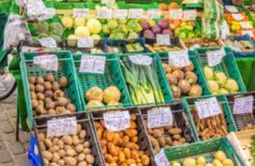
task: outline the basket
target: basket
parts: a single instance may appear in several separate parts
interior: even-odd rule
[[[195,143],[188,145],[184,145],[179,147],[169,148],[164,148],[164,151],[166,156],[169,161],[180,161],[188,157],[196,157],[201,155],[205,158],[207,162],[211,162],[214,158],[214,154],[217,150],[221,150],[225,152],[226,156],[233,161],[235,166],[244,166],[244,164],[229,141],[225,138],[219,138],[217,139],[213,139],[213,140]]]
[[[187,143],[195,142],[195,134],[192,133],[192,129],[191,124],[188,120],[187,114],[185,113],[184,108],[182,104],[178,102],[174,102],[176,103],[158,105],[156,106],[146,107],[140,108],[141,113],[142,115],[143,121],[147,120],[148,110],[155,108],[164,107],[169,107],[172,112],[173,116],[173,124],[177,127],[182,129],[182,134],[185,139],[186,139]],[[146,129],[148,130],[147,126],[145,124],[147,124],[148,123],[144,123],[144,124]],[[150,140],[150,145],[153,150],[153,147],[151,142]],[[173,147],[175,146],[170,146]],[[154,153],[155,155],[155,150]],[[150,138],[149,136],[148,138]],[[161,148],[163,148],[162,146]]]
[[[53,118],[70,117],[76,117],[77,123],[81,124],[82,127],[85,131],[86,129],[86,142],[87,140],[90,144],[90,148],[95,159],[95,161],[94,165],[97,166],[101,166],[102,164],[102,160],[101,156],[102,156],[99,150],[99,148],[95,138],[95,134],[93,131],[92,124],[89,117],[87,113],[83,112],[79,112],[81,113],[77,113],[66,115],[62,115],[49,118],[48,117],[44,118],[39,118],[34,121],[35,125],[35,135],[37,139],[38,137],[39,132],[45,132],[47,127],[47,121]],[[38,166],[44,166],[45,164],[42,159],[42,148],[40,144],[39,145],[38,140],[36,140],[36,146],[37,146],[39,151],[39,155],[34,154],[31,156],[36,156],[36,160],[37,159],[35,163],[39,163],[40,161],[40,165],[35,165]],[[31,145],[34,145],[34,141],[33,144]]]
[[[237,127],[236,126],[232,115],[227,101],[226,97],[222,95],[218,95],[220,96],[214,96],[220,104],[221,103],[223,109],[224,117],[227,127],[227,132],[231,132],[232,131],[236,132],[237,131]],[[185,110],[187,114],[192,127],[193,133],[195,133],[195,135],[196,141],[200,141],[202,140],[199,135],[197,130],[197,126],[196,125],[193,117],[191,112],[191,108],[194,107],[195,107],[195,102],[200,100],[205,99],[212,97],[213,96],[202,96],[204,97],[190,98],[185,98],[183,101],[183,102],[185,105]]]
[[[116,56],[112,54],[104,54],[106,55],[100,54],[94,55],[96,56],[106,56],[106,61],[105,72],[104,74],[84,73],[77,72],[78,77],[80,86],[80,93],[82,101],[83,101],[84,107],[86,107],[85,105],[88,101],[84,98],[84,94],[92,87],[97,86],[103,90],[108,87],[112,85],[116,86],[120,91],[121,93],[121,98],[120,102],[121,102],[123,106],[130,106],[132,103],[130,97],[121,69],[120,65]],[[82,55],[73,55],[76,71],[79,71],[81,60]],[[102,108],[108,108],[106,107],[99,107]]]
[[[202,41],[200,42],[207,43],[209,41],[214,42],[216,46],[206,46],[202,47],[198,45],[199,46],[198,49],[203,49],[201,50],[208,49],[218,49],[223,46],[224,46],[224,42],[223,44],[222,40],[217,39],[217,40],[204,39],[200,38],[196,38],[192,39],[182,39],[181,41],[185,48],[190,49],[194,47],[195,47],[195,46],[197,43],[197,41]],[[192,43],[193,45],[189,47],[187,44],[188,43]]]
[[[139,149],[143,151],[150,156],[150,165],[155,165],[153,155],[153,151],[151,148],[147,135],[147,133],[144,127],[143,126],[142,118],[140,112],[135,108],[129,108],[126,110],[123,108],[119,109],[111,109],[111,111],[128,111],[130,115],[135,115],[136,117],[136,121],[137,127],[136,129],[138,133],[138,144],[140,148]],[[92,121],[94,122],[103,120],[103,113],[108,111],[110,110],[105,110],[107,111],[99,111],[90,113]],[[98,137],[96,137],[99,147],[101,155],[102,153],[102,147],[100,146],[100,142]],[[95,123],[93,123],[94,128],[93,128],[95,133],[97,133],[95,125]],[[102,156],[103,159],[102,159],[105,166],[106,162],[105,160]]]
[[[114,53],[112,52],[111,52],[109,47],[118,47],[118,48],[121,54],[122,53],[125,51],[123,50],[124,46],[124,41],[122,40],[118,40],[110,39],[106,38],[104,41],[104,51],[108,53]]]
[[[255,125],[255,119],[254,110],[253,108],[253,113],[239,114],[233,114],[233,110],[235,97],[236,98],[248,96],[253,96],[254,98],[255,99],[255,92],[250,92],[248,93],[243,93],[227,95],[226,97],[227,97],[228,102],[230,109],[230,110],[233,115],[234,120],[237,127],[238,131],[243,130],[246,126],[247,124],[251,124]],[[255,105],[255,100],[253,101],[253,105]]]
[[[215,69],[219,71],[220,71],[224,72],[227,76],[233,79],[238,82],[239,88],[239,92],[246,92],[246,88],[241,76],[241,75],[238,69],[237,64],[231,49],[225,47],[224,49],[226,54],[221,63],[213,67]],[[207,60],[206,51],[212,49],[199,48],[201,49],[197,49],[197,52],[199,56],[199,61],[203,67],[206,65],[208,65]]]
[[[136,53],[147,52],[147,48],[145,46],[145,39],[143,38],[136,38],[138,39],[134,39],[124,40],[123,47],[123,49],[124,53],[128,53],[131,54]],[[136,43],[140,44],[140,46],[144,49],[142,51],[138,52],[129,52],[126,47],[127,44],[133,44],[131,43]]]
[[[210,91],[207,84],[206,83],[206,78],[204,74],[203,70],[199,62],[198,55],[197,57],[196,52],[192,51],[188,51],[190,61],[193,63],[194,68],[193,72],[197,75],[198,79],[197,83],[201,86],[203,91],[202,95],[206,95],[210,94]],[[168,53],[164,53],[166,54],[160,54],[161,62],[169,63],[168,62]],[[181,97],[186,97],[184,96],[183,96]],[[164,72],[165,74],[165,71]]]
[[[59,68],[57,72],[53,72],[57,80],[63,75],[67,77],[69,81],[68,87],[67,88],[66,93],[72,102],[76,107],[78,111],[84,111],[84,108],[81,101],[78,88],[78,84],[76,81],[76,74],[75,69],[73,65],[73,60],[72,60],[70,52],[62,51],[56,51],[58,52],[53,52],[35,53],[37,52],[24,53],[21,57],[20,67],[24,91],[25,100],[27,109],[28,120],[29,126],[31,129],[33,127],[33,123],[32,123],[34,115],[33,116],[33,111],[31,103],[31,97],[29,87],[29,83],[28,79],[29,75],[42,76],[49,72],[42,69],[38,67],[33,65],[33,57],[38,56],[41,54],[48,53],[52,53],[56,55],[57,55],[59,62]]]

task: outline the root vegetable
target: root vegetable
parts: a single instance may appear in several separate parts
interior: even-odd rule
[[[89,102],[90,101],[94,100],[102,102],[103,98],[103,93],[102,89],[101,89],[98,87],[93,87],[89,89],[86,93],[86,98]]]
[[[55,77],[52,73],[48,73],[47,75],[46,73],[45,79],[46,81],[53,82],[55,81]]]
[[[178,83],[178,87],[180,88],[182,93],[185,94],[189,92],[191,87],[190,88],[190,83],[186,80],[180,80]]]
[[[93,100],[89,101],[89,103],[87,105],[88,110],[89,109],[97,107],[101,107],[105,105],[101,102],[96,100]]]
[[[40,84],[43,85],[44,83],[44,79],[43,78],[39,76],[39,77],[36,78],[36,84]]]
[[[68,102],[67,98],[63,97],[59,97],[57,101],[57,105],[60,106],[61,106],[65,107],[68,103]]]
[[[53,91],[49,90],[46,90],[44,93],[45,97],[47,97],[52,98],[54,94]]]
[[[62,76],[59,81],[60,87],[62,88],[66,88],[68,85],[68,81],[66,77]]]
[[[66,109],[70,110],[71,112],[75,112],[76,110],[76,108],[74,104],[70,103],[68,105],[67,103]]]
[[[184,71],[193,71],[194,70],[194,66],[193,63],[188,64],[190,65],[184,67]]]
[[[30,76],[29,79],[29,83],[31,84],[35,84],[36,82],[36,77],[34,76]]]
[[[171,86],[171,87],[173,94],[174,98],[180,98],[181,96],[181,92],[180,88],[174,85]]]
[[[196,84],[194,85],[192,85],[189,92],[189,96],[201,96],[202,94],[202,90],[201,86],[200,86]]]
[[[59,90],[60,88],[60,86],[58,82],[53,82],[52,85],[52,90],[55,91]]]
[[[178,80],[176,76],[177,75],[172,74],[168,74],[166,75],[171,85],[177,85],[178,84]]]
[[[35,91],[38,93],[43,93],[44,91],[44,86],[39,84],[38,83],[35,87]]]
[[[188,80],[191,85],[196,83],[198,79],[197,75],[191,71],[187,71],[185,74],[185,79]]]
[[[171,74],[174,74],[178,80],[182,80],[184,77],[184,72],[180,70],[176,70]]]
[[[103,91],[103,101],[107,104],[111,102],[119,102],[121,95],[121,93],[118,88],[114,86],[111,86],[107,88]]]

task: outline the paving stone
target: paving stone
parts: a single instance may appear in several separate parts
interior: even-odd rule
[[[0,165],[1,166],[20,166],[12,162],[9,163],[1,164]],[[29,166],[31,165],[26,165]]]
[[[2,140],[0,143],[0,150],[5,150],[6,148],[6,146],[4,142]]]
[[[32,164],[30,160],[28,158],[28,154],[26,153],[24,154],[23,154],[17,157],[16,164],[17,162],[18,166],[31,166]]]
[[[12,154],[16,155],[21,154],[25,152],[25,150],[21,143],[19,142],[13,142],[8,145],[12,153]]]
[[[1,125],[1,127],[3,132],[6,133],[13,133],[14,131],[14,130],[9,121],[5,121],[1,122],[2,127]]]
[[[11,134],[3,134],[3,140],[7,142],[12,142],[10,143],[15,142],[16,142],[16,135],[13,133],[9,133]]]
[[[0,115],[0,121],[7,121],[8,119],[7,114],[6,116],[5,112],[1,112]]]
[[[1,151],[0,154],[1,158],[0,156],[0,163],[9,163],[13,161],[9,152],[5,150],[6,151]]]

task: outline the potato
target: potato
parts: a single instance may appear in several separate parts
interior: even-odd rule
[[[88,154],[92,152],[91,151],[89,148],[84,148],[83,150],[84,154]]]
[[[29,84],[29,90],[31,91],[35,91],[35,85],[33,84]]]
[[[73,149],[68,149],[66,152],[67,155],[72,157],[76,155],[76,151]]]
[[[73,135],[72,137],[73,143],[73,145],[78,145],[80,141],[78,136],[77,135]]]
[[[60,87],[62,88],[66,88],[68,84],[68,81],[66,77],[62,76],[59,81]]]
[[[74,104],[70,103],[68,103],[66,107],[66,109],[67,109],[72,112],[75,112],[76,110],[76,108]]]
[[[152,132],[152,136],[156,138],[158,138],[162,136],[163,134],[163,132],[162,131],[158,129],[154,129]]]
[[[79,134],[79,137],[80,139],[84,139],[86,136],[86,131],[85,130],[81,130]]]
[[[52,153],[57,152],[59,149],[60,148],[56,145],[55,145],[51,147],[50,146],[49,151]]]
[[[35,87],[35,92],[39,93],[43,93],[44,91],[44,86],[39,84],[38,83]]]
[[[89,165],[85,162],[87,161],[82,161],[78,163],[78,166],[87,166]]]
[[[39,77],[36,78],[36,84],[40,84],[43,85],[44,83],[44,79],[43,78],[39,76]]]
[[[58,145],[57,144],[59,140],[58,138],[53,138],[52,140],[52,144],[54,145]]]
[[[58,152],[59,156],[62,158],[66,155],[66,151],[64,149],[60,149]]]
[[[73,157],[65,157],[64,160],[67,165],[72,166],[76,166],[77,164],[77,160]]]
[[[165,136],[160,136],[162,137],[158,138],[158,140],[160,147],[162,147],[166,146],[166,143]]]
[[[57,163],[61,166],[65,166],[65,164],[64,160],[60,159],[60,161],[59,159]]]
[[[137,130],[133,129],[128,129],[123,132],[131,138],[137,135],[137,133],[138,135]]]
[[[49,97],[50,99],[51,102],[53,100],[50,98],[52,98],[54,94],[52,90],[46,90],[44,93],[45,98],[46,98]],[[47,100],[49,100],[48,98]],[[45,100],[46,100],[47,99],[45,99]]]
[[[89,148],[90,145],[88,141],[85,141],[83,145],[85,149],[86,148]]]
[[[45,134],[43,133],[38,133],[38,136],[37,137],[39,141],[43,141],[45,138]]]
[[[36,99],[32,99],[31,102],[33,110],[34,109],[38,106],[38,101]]]
[[[68,102],[67,98],[63,97],[59,97],[57,100],[57,104],[58,106],[62,106],[65,107],[68,103]]]
[[[58,153],[54,152],[53,155],[52,161],[54,162],[58,162],[59,159],[60,161],[60,157]]]
[[[49,160],[47,161],[51,161],[51,160],[53,156],[51,152],[47,151],[43,151],[42,154],[43,158]]]
[[[93,164],[94,163],[94,159],[93,155],[89,154],[87,154],[85,158],[86,158],[86,160],[89,164]]]
[[[49,148],[53,146],[51,140],[48,138],[47,137],[44,141],[45,144],[47,148]]]
[[[181,135],[180,134],[176,134],[172,136],[174,137],[173,138],[177,140],[181,138]]]
[[[31,84],[35,84],[36,82],[36,76],[30,76],[29,79],[29,83]]]
[[[80,153],[78,156],[78,161],[84,161],[86,156],[84,153]]]
[[[53,82],[52,85],[52,90],[56,92],[57,91],[59,91],[57,90],[61,91],[61,92],[63,91],[59,90],[61,88],[60,87],[59,83],[55,82]]]
[[[40,100],[44,100],[45,98],[44,94],[42,93],[37,93],[36,96],[37,94],[37,99]]]
[[[62,141],[66,144],[68,145],[72,145],[73,141],[72,137],[68,135],[66,135],[62,137]]]
[[[47,159],[43,159],[44,164],[45,166],[49,166],[49,161]]]
[[[149,165],[150,161],[150,157],[149,159],[148,155],[144,155],[140,158],[142,159],[142,164],[145,165]]]
[[[181,134],[182,130],[179,128],[171,128],[173,129],[169,129],[168,132],[169,134],[173,135],[177,134]]]
[[[44,85],[45,90],[51,90],[52,89],[52,85],[51,82],[47,81],[46,82],[45,80]]]
[[[55,81],[55,77],[52,73],[48,73],[47,75],[46,73],[45,80],[51,82]]]
[[[45,107],[47,110],[51,109],[55,109],[55,103],[53,102],[49,102],[45,104]]]

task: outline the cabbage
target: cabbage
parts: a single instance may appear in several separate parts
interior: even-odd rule
[[[90,33],[87,27],[83,26],[80,26],[75,29],[75,34],[78,38],[85,37],[89,37],[90,35]]]
[[[237,92],[239,89],[238,83],[233,79],[230,78],[228,79],[227,80],[224,87],[230,92]]]
[[[102,28],[102,24],[96,19],[92,18],[93,19],[89,19],[87,22],[87,28],[89,29],[90,33],[95,34],[97,34],[101,32]]]
[[[38,23],[33,24],[34,27],[37,35],[42,34],[48,34],[49,30],[49,24],[46,22],[43,21]]]
[[[63,16],[65,17],[62,17],[61,22],[64,27],[69,29],[73,27],[73,24],[74,22],[72,18],[67,16]]]
[[[107,24],[109,28],[109,29],[113,30],[117,28],[119,25],[116,19],[112,19],[110,20],[109,20]]]
[[[83,18],[75,18],[74,21],[74,27],[83,26],[85,25],[85,19]]]
[[[49,26],[49,30],[51,35],[56,35],[60,37],[62,37],[63,33],[64,33],[64,29],[62,25],[60,23],[56,22],[55,23],[51,23]]]
[[[109,34],[110,33],[110,29],[109,29],[108,25],[103,25],[102,30],[103,33]]]

